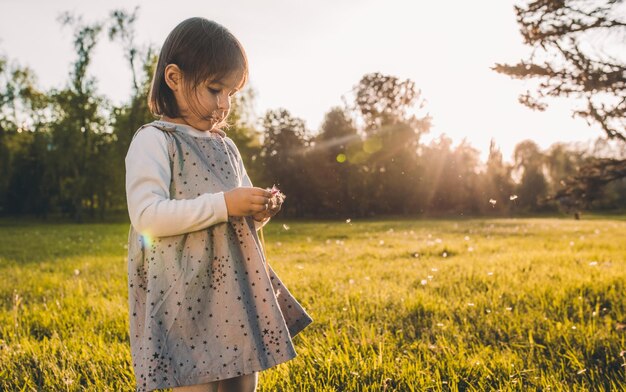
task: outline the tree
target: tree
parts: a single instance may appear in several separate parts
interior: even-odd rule
[[[350,216],[356,212],[356,194],[358,194],[359,184],[358,166],[354,164],[348,151],[353,146],[360,144],[361,139],[353,122],[343,108],[333,107],[326,115],[319,133],[312,139],[311,146],[307,155],[305,169],[310,182],[310,194],[314,199],[316,203],[310,203],[316,215]]]
[[[528,210],[536,211],[541,207],[540,203],[544,200],[547,193],[547,182],[543,173],[544,156],[536,143],[530,140],[520,142],[516,146],[514,152],[515,167],[521,178],[517,188],[517,194],[520,206]]]
[[[354,154],[356,163],[362,163],[362,178],[368,193],[367,203],[363,205],[365,211],[384,213],[406,213],[417,208],[415,204],[416,185],[419,178],[417,170],[417,151],[421,136],[430,130],[430,118],[428,114],[418,117],[415,113],[424,108],[425,102],[411,80],[401,80],[396,77],[379,73],[371,73],[363,76],[353,90],[355,103],[351,109],[355,111],[362,126],[361,130],[365,137],[361,150]]]
[[[264,137],[260,155],[264,176],[261,182],[270,186],[275,183],[288,197],[284,211],[286,215],[300,215],[307,210],[304,203],[307,199],[307,193],[309,189],[308,180],[305,176],[305,164],[303,158],[307,152],[308,140],[304,121],[291,115],[286,109],[268,110],[263,120]]]
[[[536,110],[546,110],[545,97],[573,97],[585,101],[585,106],[574,111],[575,115],[585,118],[590,123],[599,124],[609,138],[614,138],[626,142],[626,66],[624,62],[626,23],[626,15],[623,11],[621,0],[536,0],[515,8],[518,23],[525,43],[534,49],[530,58],[513,65],[496,64],[493,70],[520,79],[535,79],[541,81],[534,93],[527,92],[520,97],[520,102]],[[601,192],[594,188],[624,177],[626,172],[626,160],[596,160],[592,165],[566,180],[564,188],[553,197],[562,200],[583,196],[587,201],[579,201],[574,204],[588,204],[592,197]],[[598,42],[606,43],[603,47],[598,47]]]
[[[95,215],[96,208],[101,208],[101,216],[107,201],[103,199],[110,174],[109,166],[113,160],[106,145],[111,142],[111,135],[105,132],[106,126],[104,114],[105,98],[97,94],[95,78],[87,76],[87,70],[91,62],[94,49],[103,26],[100,22],[85,25],[81,18],[65,13],[59,19],[63,25],[74,29],[74,45],[77,56],[70,74],[69,86],[60,91],[54,91],[51,95],[54,105],[55,120],[50,124],[52,137],[51,150],[52,160],[57,164],[55,176],[60,192],[62,208],[77,221],[82,221],[84,207],[88,208],[91,215]]]

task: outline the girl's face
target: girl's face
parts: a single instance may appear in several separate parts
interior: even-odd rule
[[[225,120],[228,115],[231,104],[231,97],[237,92],[242,77],[241,72],[232,72],[222,79],[216,80],[210,80],[202,83],[194,88],[186,88],[183,83],[178,84],[179,88],[173,89],[174,95],[180,111],[181,116],[178,120],[200,131],[210,131]]]

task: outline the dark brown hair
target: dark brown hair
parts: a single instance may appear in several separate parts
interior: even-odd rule
[[[248,80],[248,63],[246,54],[241,44],[231,32],[221,25],[213,21],[198,17],[193,17],[185,20],[176,26],[170,33],[163,44],[152,81],[148,102],[149,108],[154,115],[163,115],[173,118],[180,117],[181,114],[173,93],[165,81],[165,68],[170,64],[176,64],[183,73],[183,83],[187,92],[194,90],[201,83],[211,80],[218,80],[235,71],[239,71],[243,74],[238,88],[243,87]]]

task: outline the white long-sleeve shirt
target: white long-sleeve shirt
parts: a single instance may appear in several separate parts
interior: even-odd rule
[[[178,200],[170,199],[169,191],[171,176],[169,157],[166,138],[162,130],[149,126],[140,131],[134,138],[131,143],[125,159],[126,171],[126,191],[128,208],[131,224],[140,233],[156,237],[171,236],[199,230],[228,220],[228,213],[223,192],[203,194],[193,199]],[[196,137],[210,137],[210,135],[185,125],[176,124],[179,130]],[[242,187],[251,187],[252,183],[242,162],[239,158],[239,171],[242,175]],[[226,142],[232,145],[238,151],[233,141],[221,131],[213,131],[220,133]],[[270,219],[260,222],[255,221],[256,230],[263,227]]]

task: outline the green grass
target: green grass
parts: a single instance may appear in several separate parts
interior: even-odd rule
[[[273,222],[264,230],[270,263],[316,321],[295,339],[298,358],[261,374],[259,391],[602,391],[626,389],[626,270],[626,220],[606,218],[579,221],[551,218],[520,219],[416,220],[329,222]],[[129,352],[125,249],[128,224],[0,224],[0,391],[131,391],[134,379]]]

